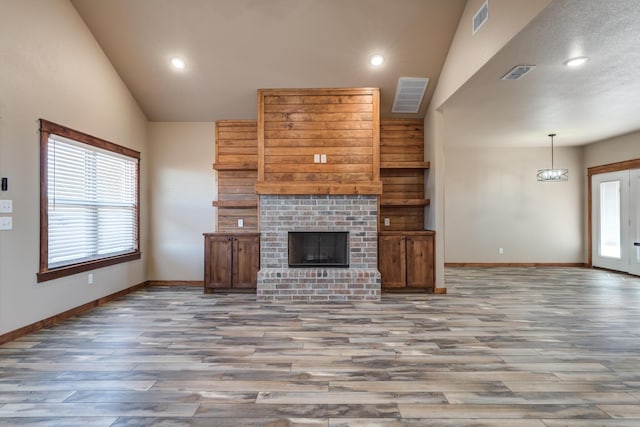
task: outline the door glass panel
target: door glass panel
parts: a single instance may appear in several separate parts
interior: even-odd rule
[[[621,258],[621,225],[620,221],[621,215],[620,208],[621,204],[620,195],[620,181],[600,182],[600,255],[604,257]]]
[[[631,217],[630,221],[631,229],[631,234],[633,239],[632,258],[632,263],[635,263],[634,269],[634,274],[639,274],[640,264],[640,245],[640,169],[631,171],[631,194],[630,199],[631,211],[630,209]]]

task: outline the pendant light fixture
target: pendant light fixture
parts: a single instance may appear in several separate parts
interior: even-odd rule
[[[553,182],[568,181],[568,169],[554,169],[553,143],[553,138],[557,135],[554,133],[548,135],[551,139],[551,169],[539,169],[537,173],[537,180],[543,182]]]

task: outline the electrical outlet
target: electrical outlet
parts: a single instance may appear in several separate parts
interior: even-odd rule
[[[327,163],[327,158],[326,154],[321,154],[321,155],[320,159],[321,158],[320,162],[323,163]]]
[[[0,217],[0,230],[12,230],[12,217]]]
[[[12,213],[12,200],[0,200],[0,213]]]
[[[89,273],[87,279],[87,283],[90,285],[94,283],[94,278],[93,274]]]
[[[500,255],[504,254],[504,250],[501,246],[498,251]]]
[[[243,218],[242,220],[241,218],[237,220],[237,224],[238,228],[242,228],[244,227],[244,223]]]
[[[320,163],[320,154],[314,154],[314,163]]]
[[[384,218],[384,226],[390,226],[390,218]]]

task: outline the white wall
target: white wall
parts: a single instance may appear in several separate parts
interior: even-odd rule
[[[542,183],[536,180],[537,169],[550,167],[549,148],[485,148],[447,147],[445,151],[446,162],[445,183],[445,262],[512,263],[582,263],[584,250],[583,233],[583,147],[555,148],[555,166],[569,169],[569,182]],[[500,255],[498,250],[501,246],[505,253]]]
[[[148,273],[149,280],[203,280],[204,270],[204,246],[202,233],[214,231],[214,210],[212,206],[216,184],[213,171],[215,132],[214,123],[204,123],[200,122],[180,123],[153,122],[149,124],[149,133],[151,166],[150,181],[152,182],[150,220],[152,251]]]
[[[627,160],[640,159],[640,132],[636,132],[597,142],[585,146],[585,168],[619,162]]]
[[[474,16],[486,0],[468,0],[442,70],[432,102],[433,107],[438,108],[466,82],[537,15],[549,4],[552,0],[489,0],[489,17],[485,24],[473,35],[472,28],[472,21]]]
[[[473,16],[485,0],[469,0],[466,6],[443,67],[430,105],[425,118],[425,159],[431,162],[426,189],[426,196],[432,200],[427,212],[426,227],[436,231],[436,287],[444,287],[445,237],[448,231],[445,227],[445,172],[448,161],[445,156],[446,112],[440,108],[450,97],[538,14],[549,4],[551,0],[489,0],[489,19],[477,33],[473,36],[471,23]]]
[[[145,218],[147,211],[147,142],[145,117],[77,13],[68,0],[0,0],[0,176],[9,178],[9,191],[0,193],[0,198],[14,200],[13,231],[0,231],[0,335],[144,281],[148,233]],[[38,121],[40,117],[134,149],[141,152],[141,204],[142,213],[141,248],[144,256],[140,260],[94,270],[94,285],[87,285],[87,273],[36,284],[39,261],[39,144]]]
[[[430,107],[425,117],[424,133],[425,141],[425,161],[430,161],[430,168],[426,176],[425,189],[425,197],[430,199],[430,204],[425,210],[425,228],[436,231],[435,238],[435,287],[445,287],[444,270],[444,187],[444,174],[445,166],[443,137],[444,119],[443,114],[434,108]]]

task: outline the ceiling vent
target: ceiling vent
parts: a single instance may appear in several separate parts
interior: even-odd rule
[[[392,113],[418,113],[421,103],[429,81],[429,78],[400,77],[397,85],[395,97],[392,109]]]
[[[473,35],[485,24],[488,19],[488,0],[487,0],[476,13],[473,17],[472,23],[473,31]]]
[[[501,78],[501,80],[519,80],[535,68],[535,65],[518,65],[514,67]]]

